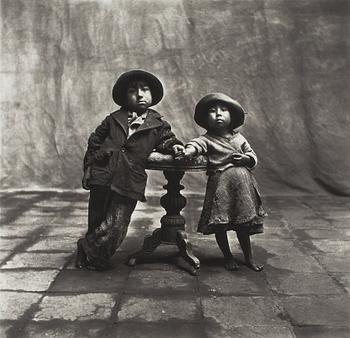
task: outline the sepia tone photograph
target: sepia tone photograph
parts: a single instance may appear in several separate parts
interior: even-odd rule
[[[0,39],[0,338],[84,338],[93,337],[142,338],[345,338],[350,337],[350,34],[350,1],[344,0],[0,0]]]

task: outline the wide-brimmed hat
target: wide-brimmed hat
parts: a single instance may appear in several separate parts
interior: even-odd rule
[[[158,78],[152,74],[146,71],[139,69],[135,69],[126,72],[121,75],[117,80],[113,88],[112,92],[112,96],[115,103],[121,106],[125,106],[126,102],[126,92],[128,85],[132,82],[136,80],[141,80],[146,81],[150,88],[152,95],[152,106],[160,102],[163,96],[163,88],[162,84]]]
[[[224,103],[230,111],[231,115],[232,125],[231,123],[232,130],[239,127],[239,126],[243,125],[245,117],[245,112],[241,105],[235,100],[228,96],[222,93],[210,93],[203,97],[197,104],[195,108],[194,121],[200,126],[208,130],[208,109],[214,104],[218,102]]]

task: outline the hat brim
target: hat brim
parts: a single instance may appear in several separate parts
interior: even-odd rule
[[[208,130],[208,110],[214,103],[221,102],[226,105],[230,112],[231,116],[231,121],[232,119],[231,126],[232,130],[237,128],[244,124],[245,116],[246,113],[242,107],[237,101],[222,93],[210,93],[202,98],[197,104],[195,108],[194,121],[200,126]]]
[[[114,102],[120,106],[125,106],[127,102],[126,101],[126,93],[128,85],[132,82],[136,80],[141,80],[146,82],[150,87],[152,95],[152,102],[151,106],[155,105],[160,102],[163,96],[163,88],[162,84],[158,78],[154,75],[146,71],[139,69],[135,69],[126,72],[121,75],[118,79],[113,87],[112,95]]]

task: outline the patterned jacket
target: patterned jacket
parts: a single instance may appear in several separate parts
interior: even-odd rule
[[[121,109],[112,113],[108,116],[104,120],[89,137],[87,150],[84,159],[84,171],[89,165],[91,168],[91,178],[89,183],[92,185],[107,185],[120,194],[138,200],[145,201],[144,193],[147,180],[147,175],[145,171],[146,162],[150,154],[153,150],[163,153],[172,153],[172,147],[176,144],[182,144],[175,136],[171,129],[169,123],[162,119],[161,115],[154,110],[148,108],[148,114],[142,125],[128,138],[128,110]],[[102,152],[107,156],[95,156]]]

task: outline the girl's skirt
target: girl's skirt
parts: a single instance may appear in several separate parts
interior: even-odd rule
[[[238,230],[245,226],[251,235],[263,232],[263,218],[267,215],[263,208],[261,199],[257,183],[251,171],[244,167],[231,167],[226,170],[209,175],[203,207],[197,231],[206,234],[210,234],[214,233],[218,230]]]

